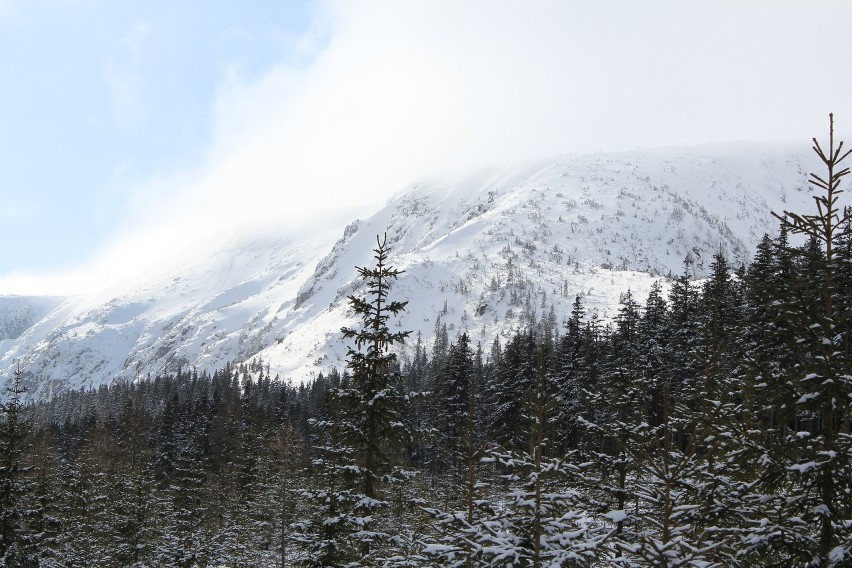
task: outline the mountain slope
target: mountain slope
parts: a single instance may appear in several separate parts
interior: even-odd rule
[[[46,296],[6,296],[0,298],[0,351],[8,342],[17,338],[27,330],[61,304],[64,299],[60,297]]]
[[[687,253],[694,259],[693,271],[700,276],[720,249],[734,266],[748,261],[760,236],[775,229],[769,210],[804,210],[811,205],[804,174],[815,166],[799,154],[776,148],[740,145],[577,156],[460,176],[426,180],[402,190],[369,219],[351,223],[336,242],[327,234],[304,238],[266,237],[229,245],[212,255],[191,258],[140,281],[132,281],[99,296],[70,299],[12,341],[0,359],[0,372],[8,378],[14,360],[20,360],[35,396],[48,396],[57,389],[86,387],[189,367],[212,371],[228,362],[260,357],[276,372],[297,381],[331,365],[342,365],[347,348],[338,330],[352,322],[345,297],[362,292],[354,266],[371,266],[376,235],[387,233],[393,265],[405,271],[391,291],[395,299],[410,300],[407,313],[391,324],[420,333],[428,344],[437,325],[446,325],[451,336],[465,329],[487,349],[496,336],[543,318],[563,318],[577,294],[582,295],[588,311],[606,320],[617,308],[619,294],[630,288],[640,300],[659,276],[681,272]],[[413,348],[414,338],[403,350],[403,356]]]

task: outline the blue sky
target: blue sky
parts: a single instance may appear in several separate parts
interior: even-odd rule
[[[83,0],[77,1],[0,1],[0,138],[0,272],[71,268],[87,259],[94,249],[117,232],[128,212],[128,187],[144,179],[201,164],[213,133],[213,104],[225,78],[235,75],[250,82],[274,65],[300,57],[293,47],[309,26],[311,6],[299,1],[199,2]]]
[[[338,231],[352,217],[367,215],[393,192],[425,175],[572,152],[610,151],[733,140],[774,141],[807,147],[810,137],[825,134],[828,111],[835,112],[839,137],[852,131],[852,80],[839,57],[848,51],[852,4],[843,0],[716,0],[581,1],[559,0],[371,0],[318,2],[238,0],[0,0],[0,293],[68,293],[93,290],[155,264],[177,248],[205,245],[262,231]]]

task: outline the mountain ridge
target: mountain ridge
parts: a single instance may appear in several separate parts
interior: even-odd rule
[[[682,272],[685,255],[693,257],[695,277],[705,273],[714,254],[721,250],[733,266],[748,262],[760,237],[776,229],[770,211],[807,209],[811,203],[805,172],[812,169],[806,154],[775,146],[724,146],[568,156],[440,178],[426,178],[399,191],[376,214],[341,227],[342,235],[260,236],[187,261],[154,277],[129,282],[111,292],[67,300],[13,338],[1,341],[0,376],[7,379],[19,361],[33,397],[44,398],[61,389],[84,388],[189,368],[211,371],[227,363],[261,358],[273,372],[297,382],[344,361],[347,347],[340,337],[340,327],[353,324],[345,297],[362,292],[354,266],[371,266],[376,235],[387,233],[393,265],[405,271],[391,290],[394,298],[409,301],[408,311],[391,324],[412,330],[428,343],[440,321],[452,334],[465,330],[485,347],[497,337],[549,314],[567,314],[576,295],[582,295],[590,317],[594,312],[604,321],[615,313],[619,294],[629,289],[641,300],[655,279]],[[403,357],[410,355],[413,341],[400,349]]]

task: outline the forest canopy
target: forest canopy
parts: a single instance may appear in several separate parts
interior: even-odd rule
[[[453,337],[439,324],[431,345],[416,338],[413,357],[400,361],[393,346],[411,340],[410,331],[391,327],[408,302],[394,298],[393,283],[399,271],[388,265],[387,239],[377,239],[374,267],[357,268],[365,293],[348,298],[359,325],[343,330],[351,344],[346,365],[298,385],[274,376],[260,359],[207,374],[192,370],[55,396],[52,400],[25,406],[19,371],[0,409],[0,566],[797,566],[826,567],[852,564],[852,295],[852,212],[841,204],[844,144],[835,145],[832,116],[828,146],[813,141],[827,172],[813,175],[815,210],[777,213],[779,234],[763,237],[749,266],[731,267],[722,253],[715,255],[708,279],[694,280],[688,256],[681,276],[655,284],[643,305],[625,289],[614,320],[602,323],[577,294],[570,314],[547,313],[491,345],[474,345],[466,332]]]

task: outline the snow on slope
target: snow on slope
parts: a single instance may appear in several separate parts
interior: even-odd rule
[[[51,296],[6,296],[0,298],[0,352],[6,346],[62,303],[63,298]]]
[[[0,377],[10,377],[14,359],[20,360],[34,395],[44,397],[59,389],[86,387],[190,367],[212,371],[228,362],[260,357],[279,375],[299,381],[332,365],[342,366],[347,348],[340,335],[340,327],[354,323],[345,298],[364,292],[354,266],[371,266],[376,234],[388,233],[392,264],[405,271],[391,291],[394,299],[409,300],[408,310],[393,325],[420,333],[428,345],[439,317],[453,337],[464,329],[487,350],[493,339],[553,313],[560,322],[568,313],[576,294],[582,295],[588,311],[605,320],[615,314],[620,294],[629,288],[641,302],[655,278],[681,272],[687,252],[694,258],[698,276],[707,270],[715,252],[721,249],[732,264],[747,262],[762,235],[777,228],[768,211],[807,210],[812,206],[804,174],[817,166],[804,154],[762,146],[739,145],[573,156],[450,178],[424,180],[401,191],[370,219],[351,223],[336,244],[332,235],[313,235],[303,238],[266,237],[235,243],[211,255],[192,255],[142,280],[127,282],[105,294],[67,301],[12,342],[1,343]],[[401,353],[411,353],[414,336]]]
[[[273,339],[273,330],[281,315],[293,301],[296,289],[313,269],[317,260],[333,238],[326,236],[300,241],[278,236],[233,244],[209,256],[185,259],[140,281],[127,282],[96,296],[70,299],[20,336],[0,358],[0,366],[8,377],[16,359],[26,372],[31,396],[45,397],[58,390],[94,387],[117,380],[128,380],[183,368],[216,369],[231,361],[249,358]]]
[[[0,301],[0,350],[6,341],[17,338],[36,322],[40,320],[48,314],[65,299],[57,296],[1,296]]]
[[[706,273],[714,254],[721,249],[733,265],[748,261],[762,235],[777,229],[769,210],[802,209],[811,206],[801,156],[783,150],[736,146],[565,157],[556,161],[533,164],[451,180],[435,180],[414,185],[396,195],[387,206],[370,219],[352,224],[302,288],[294,316],[300,320],[293,333],[261,353],[277,372],[298,378],[332,365],[342,365],[347,347],[339,335],[340,326],[354,324],[346,304],[347,295],[364,293],[353,266],[371,266],[376,234],[388,233],[393,265],[406,271],[393,288],[393,298],[410,301],[407,312],[396,323],[399,328],[422,332],[425,342],[431,339],[439,316],[452,335],[465,330],[487,350],[494,339],[554,312],[560,321],[568,314],[575,295],[581,294],[589,315],[596,313],[603,321],[615,315],[620,295],[628,289],[641,301],[659,275],[681,274],[687,253],[694,257],[696,276]],[[411,354],[413,338],[401,354]]]

